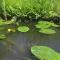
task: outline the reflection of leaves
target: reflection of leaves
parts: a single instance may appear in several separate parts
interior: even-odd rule
[[[18,31],[22,32],[26,32],[30,30],[29,29],[27,26],[20,26],[19,28],[18,26]]]
[[[51,29],[42,29],[38,31],[41,33],[48,34],[52,34],[56,33],[56,31]]]
[[[31,49],[32,54],[34,55],[41,60],[60,60],[60,54],[56,52],[52,49],[48,47],[44,46],[32,46]]]

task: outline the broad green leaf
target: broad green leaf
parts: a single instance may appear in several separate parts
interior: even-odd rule
[[[44,21],[40,21],[35,25],[37,29],[38,28],[42,28],[40,29],[44,28],[48,28],[52,26],[48,23],[50,22]]]
[[[52,23],[51,22],[51,26],[56,27],[60,27],[59,25]]]
[[[36,56],[38,59],[43,60],[60,60],[60,54],[56,52],[56,51],[51,48],[44,46],[32,46],[31,49],[32,54]]]
[[[56,31],[51,29],[42,29],[38,31],[41,33],[48,34],[52,34],[56,33]]]
[[[22,32],[26,32],[30,30],[29,29],[27,26],[19,26],[18,29],[18,31]]]
[[[36,24],[36,26],[35,24],[36,28],[40,28],[43,29],[51,27],[50,25],[42,24]]]
[[[53,27],[58,27],[60,26],[53,23],[54,22],[43,21],[39,21],[35,26],[37,27],[35,28],[39,28],[43,29]]]

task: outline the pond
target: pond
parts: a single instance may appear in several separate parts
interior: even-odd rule
[[[8,35],[8,39],[15,42],[16,43],[12,45],[11,48],[12,49],[7,50],[7,48],[5,48],[5,47],[0,41],[0,60],[38,60],[38,59],[34,57],[31,53],[30,48],[31,50],[31,46],[35,45],[46,46],[50,47],[57,51],[58,52],[60,52],[60,28],[57,28],[56,31],[57,31],[56,34],[49,35],[38,33],[40,32],[32,31],[25,33],[15,32],[17,33],[11,33]]]

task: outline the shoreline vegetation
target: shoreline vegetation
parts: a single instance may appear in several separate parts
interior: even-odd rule
[[[34,1],[30,0],[0,0],[0,16],[1,18],[7,20],[11,20],[14,16],[16,20],[22,20],[23,21],[24,20],[33,22],[31,21],[37,21],[41,19],[42,20],[52,21],[55,22],[60,22],[57,20],[60,20],[60,10],[59,5],[60,7],[59,2],[59,0],[54,1],[56,0],[42,0],[44,1],[40,0],[32,0]]]
[[[14,27],[10,28],[7,28],[7,29],[6,33],[7,31],[10,32],[15,32],[16,31],[25,32],[29,31],[33,26],[35,30],[35,28],[36,28],[38,32],[47,34],[51,34],[55,33],[55,30],[51,28],[59,27],[59,25],[58,25],[60,22],[60,9],[58,8],[60,5],[58,4],[59,0],[54,1],[56,0],[0,0],[0,26],[3,26],[4,29],[2,30],[6,29],[5,26],[6,25],[13,25],[16,27],[12,28]],[[37,28],[38,27],[40,28]],[[48,33],[45,33],[46,32]]]

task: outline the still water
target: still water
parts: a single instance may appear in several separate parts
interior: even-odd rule
[[[58,32],[56,34],[48,35],[42,34],[38,32],[34,31],[32,31],[25,33],[21,33],[19,32],[15,33],[11,33],[8,35],[8,39],[11,41],[14,41],[16,43],[11,46],[11,49],[7,49],[1,42],[0,45],[0,60],[39,60],[33,56],[30,51],[32,45],[33,46],[34,45],[47,46],[52,48],[58,52],[60,52],[60,28],[55,30]]]

